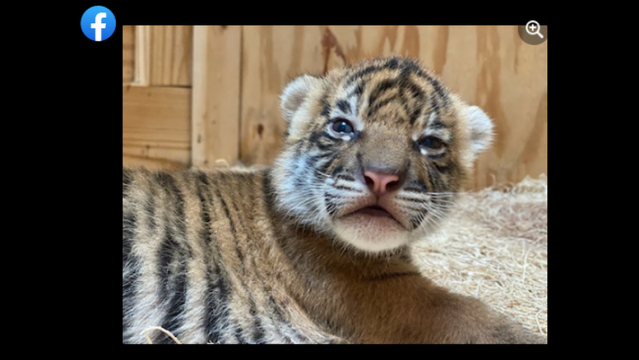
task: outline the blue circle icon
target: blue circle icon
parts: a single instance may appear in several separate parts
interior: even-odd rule
[[[102,6],[94,6],[85,11],[81,19],[81,27],[83,32],[86,37],[94,41],[103,41],[109,38],[115,30],[116,22],[114,15],[110,10]]]

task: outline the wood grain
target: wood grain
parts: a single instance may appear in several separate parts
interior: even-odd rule
[[[279,107],[279,96],[284,85],[302,72],[321,72],[324,62],[321,51],[321,32],[319,27],[263,26],[244,26],[242,46],[242,94],[240,159],[246,164],[269,164],[280,150],[285,126]]]
[[[190,148],[191,116],[190,112],[191,96],[191,90],[186,88],[143,87],[138,86],[123,86],[123,156],[132,156],[152,160],[158,160],[174,162],[188,165],[190,160]]]
[[[133,70],[134,66],[134,62],[135,26],[122,26],[123,42],[123,84],[133,83],[134,78],[134,74]]]
[[[150,79],[150,50],[151,26],[135,26],[134,43],[134,75],[133,84],[140,86],[148,86]]]
[[[231,164],[237,162],[239,155],[239,134],[240,122],[239,115],[240,107],[241,33],[242,29],[238,26],[195,26],[193,32],[193,71],[192,102],[192,165],[198,167],[206,167],[213,164],[217,160],[224,160]]]
[[[153,86],[191,86],[191,70],[192,52],[193,30],[193,26],[150,26],[149,51],[150,51],[149,62],[149,84]]]
[[[132,168],[137,167],[141,167],[154,170],[171,170],[186,169],[187,165],[179,162],[173,161],[157,158],[148,158],[143,156],[127,155],[123,155],[123,167]]]
[[[417,57],[441,76],[447,85],[462,96],[467,102],[481,106],[494,120],[497,134],[495,145],[478,162],[471,188],[480,188],[494,183],[517,182],[527,175],[536,176],[547,171],[547,46],[547,42],[534,46],[525,44],[519,37],[515,26],[502,27],[488,26],[307,26],[245,26],[244,31],[242,53],[242,93],[240,158],[246,163],[270,163],[279,150],[285,125],[279,110],[279,93],[289,80],[302,73],[324,73],[333,67],[347,65],[368,57],[395,54]]]

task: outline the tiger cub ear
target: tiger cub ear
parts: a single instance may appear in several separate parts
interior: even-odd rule
[[[320,81],[320,79],[310,75],[301,75],[289,83],[285,88],[281,96],[280,106],[283,112],[283,116],[288,123],[291,124],[294,116],[309,94]]]
[[[479,154],[490,146],[493,140],[493,124],[491,120],[483,110],[476,106],[466,106],[466,115],[468,122],[470,133],[470,148],[473,158],[476,158]]]

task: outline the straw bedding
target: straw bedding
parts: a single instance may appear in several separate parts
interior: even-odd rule
[[[542,335],[547,335],[547,178],[543,176],[538,179],[526,179],[514,186],[498,188],[488,188],[481,191],[462,195],[446,224],[435,234],[413,246],[414,261],[420,268],[423,274],[439,284],[455,292],[479,298],[495,309],[522,323],[528,328]]]

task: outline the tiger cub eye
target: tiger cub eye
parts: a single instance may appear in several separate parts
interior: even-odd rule
[[[419,146],[422,147],[435,150],[441,149],[444,145],[443,141],[440,139],[436,137],[432,136],[426,136],[419,141]]]
[[[349,134],[353,132],[354,131],[353,126],[348,120],[340,118],[336,118],[338,119],[333,120],[333,123],[331,127],[333,131],[334,131],[341,134]]]

